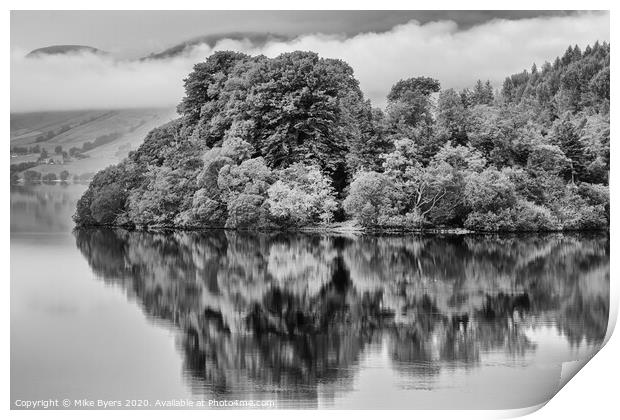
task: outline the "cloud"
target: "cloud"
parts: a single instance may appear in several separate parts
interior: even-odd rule
[[[175,106],[183,95],[182,79],[191,71],[193,64],[201,61],[215,50],[230,49],[273,57],[284,52],[298,50],[312,50],[324,57],[341,58],[352,66],[364,92],[377,106],[383,106],[390,87],[400,79],[420,75],[430,76],[439,79],[443,88],[462,88],[470,86],[478,79],[489,80],[499,87],[504,77],[530,67],[534,62],[541,64],[562,54],[568,45],[578,44],[584,47],[597,41],[608,41],[610,36],[609,13],[593,12],[568,16],[544,17],[515,20],[495,20],[463,30],[453,21],[430,22],[422,25],[414,21],[396,26],[389,31],[381,33],[363,33],[350,38],[320,34],[304,35],[289,41],[275,41],[256,47],[247,41],[221,40],[212,49],[205,45],[197,46],[183,56],[157,61],[143,61],[121,60],[89,54],[65,56],[47,56],[31,59],[24,59],[25,52],[14,50],[11,57],[11,112],[24,111]]]

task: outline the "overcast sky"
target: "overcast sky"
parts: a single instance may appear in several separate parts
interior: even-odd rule
[[[342,58],[352,66],[366,95],[378,106],[382,106],[390,86],[401,78],[423,75],[438,78],[444,87],[468,87],[478,79],[489,79],[498,86],[505,76],[562,54],[568,45],[609,41],[609,14],[605,12],[525,11],[277,11],[12,11],[11,19],[11,110],[16,111],[109,107],[168,106],[176,104],[182,95],[182,80],[194,63],[202,60],[214,50],[231,49],[270,56],[293,50],[313,50],[326,57]],[[259,45],[241,41],[223,40],[212,48],[205,46],[196,48],[185,56],[153,63],[129,61],[198,36],[247,31],[285,35],[291,39]],[[30,50],[56,44],[78,44],[92,46],[112,53],[111,57],[104,58],[95,56],[23,58]]]
[[[416,20],[422,24],[432,21],[449,20],[455,21],[461,30],[496,18],[515,19],[540,16],[559,16],[575,13],[567,11],[11,11],[11,43],[13,47],[30,50],[54,44],[78,44],[91,46],[111,52],[121,56],[144,55],[164,49],[183,41],[199,36],[231,32],[268,32],[285,35],[298,35],[312,33],[339,34],[350,36],[365,32],[386,32],[396,25]]]

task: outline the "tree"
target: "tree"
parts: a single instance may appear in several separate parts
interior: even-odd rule
[[[435,209],[448,193],[449,189],[454,182],[452,168],[445,163],[438,163],[425,168],[418,164],[416,164],[406,169],[402,183],[395,185],[399,193],[399,200],[404,206],[406,221],[412,223],[418,227],[427,222],[427,215]]]
[[[205,104],[219,100],[219,94],[227,80],[229,74],[235,66],[249,59],[248,55],[230,51],[220,51],[214,53],[204,62],[195,65],[192,71],[184,81],[185,92],[185,96],[177,108],[177,112],[182,115],[191,123],[196,122],[201,115],[201,110]],[[209,118],[216,110],[212,108],[207,111]]]
[[[474,173],[469,175],[465,189],[468,204],[473,211],[485,212],[492,211],[498,211],[502,209],[511,207],[516,201],[515,188],[506,173],[499,171],[493,167],[489,167],[480,173]]]
[[[197,186],[205,189],[210,197],[214,199],[218,199],[220,194],[217,183],[220,169],[223,167],[234,163],[233,159],[227,156],[223,155],[220,147],[209,149],[203,156],[203,168],[197,176]]]
[[[349,193],[343,203],[346,213],[352,216],[364,226],[372,226],[378,224],[380,216],[389,216],[392,211],[392,197],[394,185],[392,181],[387,175],[371,171],[361,171],[355,175],[349,189]]]
[[[249,74],[252,85],[248,94],[255,105],[247,111],[256,123],[255,139],[257,146],[268,165],[273,168],[283,168],[297,162],[318,166],[333,177],[345,164],[345,158],[351,133],[355,132],[350,112],[342,106],[345,102],[349,104],[362,101],[363,96],[355,79],[351,67],[339,60],[319,58],[316,53],[295,52],[283,54],[271,60],[260,62],[260,72]]]
[[[432,126],[433,120],[432,112],[433,106],[430,95],[440,90],[440,85],[438,81],[434,79],[426,77],[416,77],[408,79],[401,80],[392,87],[387,97],[388,101],[387,109],[389,118],[393,126],[396,127],[401,124],[406,126],[415,127],[422,125],[428,129]]]
[[[55,154],[61,154],[63,153],[63,149],[61,145],[57,145],[54,150]]]
[[[459,166],[472,164],[472,170],[480,170],[486,162],[479,154],[472,150],[461,146],[457,148],[447,145],[438,153],[439,158],[434,158],[426,167],[419,157],[417,145],[409,139],[403,139],[395,142],[393,152],[383,156],[385,173],[392,181],[394,185],[394,192],[395,214],[392,223],[399,225],[414,225],[418,227],[428,222],[428,217],[435,211],[434,220],[446,222],[458,216],[455,212],[462,201],[460,197],[463,182],[463,174],[459,174]]]
[[[201,188],[194,194],[191,211],[193,216],[189,224],[195,224],[199,226],[209,226],[220,227],[224,225],[227,217],[226,210],[226,205],[218,200],[211,197],[210,191],[205,188]]]
[[[95,223],[102,225],[112,224],[116,221],[116,217],[124,210],[124,205],[126,197],[125,193],[119,184],[113,183],[102,187],[93,198],[90,207],[90,213]]]
[[[456,170],[463,172],[481,172],[485,167],[487,162],[480,152],[479,152],[470,146],[455,146],[447,144],[441,148],[433,158],[433,162],[444,162],[448,164]]]
[[[463,101],[462,96],[457,93],[454,89],[449,89],[441,92],[439,96],[438,109],[437,125],[440,132],[446,139],[460,145],[466,144],[468,140],[467,135],[467,126],[469,118],[469,113]]]
[[[145,177],[148,181],[139,188],[131,192],[128,197],[128,213],[130,220],[139,225],[153,225],[172,226],[176,217],[182,212],[191,208],[195,187],[195,180],[186,177],[181,169],[173,169],[166,166],[150,168]]]
[[[478,80],[475,85],[472,95],[472,100],[473,104],[478,105],[488,105],[492,103],[494,99],[493,89],[491,84],[489,80],[484,83],[480,80]]]
[[[581,142],[577,130],[568,117],[566,117],[554,124],[551,136],[551,141],[559,147],[568,160],[568,177],[573,183],[583,178],[586,174],[587,159],[584,146]]]
[[[357,121],[358,129],[348,145],[348,153],[346,157],[347,169],[351,175],[361,170],[372,170],[377,171],[381,170],[381,163],[377,156],[389,152],[392,146],[388,136],[385,116],[380,109],[371,107],[370,100],[360,104],[356,107],[352,104],[354,115]],[[338,188],[339,191],[344,188]]]
[[[264,158],[258,158],[245,160],[238,165],[226,165],[221,168],[218,175],[217,184],[223,199],[226,203],[229,203],[242,193],[265,197],[268,188],[273,181],[273,176],[272,172],[265,163]]]
[[[267,193],[268,197],[267,202],[270,215],[279,222],[289,225],[300,226],[321,222],[332,222],[334,212],[338,206],[330,179],[322,174],[317,166],[305,166],[301,164],[295,164],[287,168],[279,171],[277,181],[269,187]]]
[[[24,175],[24,181],[27,183],[39,182],[41,179],[41,173],[37,171],[33,170],[26,170],[23,175]]]
[[[194,67],[185,82],[186,94],[178,108],[181,117],[148,133],[143,144],[120,164],[99,172],[79,202],[75,220],[80,224],[134,224],[139,226],[260,228],[310,225],[344,217],[342,210],[365,226],[411,229],[434,226],[466,227],[483,230],[542,230],[604,227],[609,220],[609,199],[605,199],[610,169],[609,43],[598,43],[587,49],[571,46],[561,59],[508,76],[497,98],[489,81],[478,80],[470,89],[440,91],[440,82],[428,77],[414,77],[396,82],[388,94],[385,114],[365,99],[351,67],[342,61],[322,58],[311,52],[290,52],[272,58],[219,51]],[[114,141],[121,133],[106,133],[84,144],[84,150]],[[11,179],[41,163],[40,161],[11,166]],[[71,148],[67,153],[76,158],[86,157],[81,149]],[[48,152],[37,145],[28,149],[46,157]],[[44,141],[68,128],[42,135]]]
[[[45,182],[51,183],[56,181],[57,179],[57,177],[55,173],[51,172],[42,176],[42,180]]]
[[[80,225],[115,224],[122,220],[118,218],[126,212],[126,204],[129,192],[142,183],[143,179],[139,169],[133,162],[125,160],[117,165],[112,165],[97,173],[94,177],[89,173],[79,176],[80,181],[92,178],[87,190],[79,200],[74,218],[75,222]]]
[[[534,147],[534,148],[530,153],[528,158],[527,167],[529,170],[541,175],[551,174],[556,176],[563,172],[571,165],[569,160],[559,147],[552,145],[542,144]]]
[[[60,180],[64,182],[69,178],[70,174],[67,170],[63,170],[60,174]]]
[[[258,195],[241,193],[229,202],[227,208],[228,216],[225,227],[228,228],[253,229],[259,228],[261,225],[260,221],[264,218],[263,211],[261,209],[265,199],[264,197]]]
[[[432,159],[430,167],[439,172],[438,176],[443,176],[443,183],[446,193],[426,215],[433,224],[451,225],[460,226],[466,217],[469,210],[466,203],[465,187],[467,179],[470,174],[480,173],[486,166],[486,159],[477,151],[469,146],[453,146],[447,143]]]

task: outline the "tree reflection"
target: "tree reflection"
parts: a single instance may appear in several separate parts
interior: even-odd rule
[[[195,391],[220,396],[250,393],[260,389],[286,399],[316,403],[318,388],[350,383],[366,346],[385,344],[394,367],[401,375],[435,375],[445,368],[475,368],[485,352],[499,352],[516,359],[536,350],[536,343],[528,338],[527,329],[542,323],[552,324],[573,345],[602,342],[606,331],[609,308],[609,239],[606,235],[486,236],[411,236],[346,238],[324,235],[234,233],[229,231],[152,233],[108,229],[76,230],[76,243],[95,273],[106,282],[120,285],[155,320],[175,326],[187,374]]]

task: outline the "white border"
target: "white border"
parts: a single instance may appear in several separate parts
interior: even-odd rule
[[[165,10],[264,10],[343,10],[347,9],[374,10],[556,10],[611,10],[611,43],[615,49],[618,21],[613,10],[616,2],[593,0],[585,2],[568,0],[560,2],[523,0],[508,2],[470,0],[466,2],[438,0],[430,2],[417,2],[398,0],[367,1],[361,0],[350,2],[331,0],[315,0],[311,2],[295,2],[278,0],[209,2],[193,0],[177,0],[170,2],[155,0],[144,2],[123,0],[93,1],[58,0],[52,3],[48,1],[19,1],[9,0],[4,2],[7,6],[3,20],[2,31],[5,64],[2,69],[2,79],[6,87],[2,113],[3,132],[8,134],[10,122],[10,15],[9,10],[42,10],[49,9],[82,10],[134,10],[138,9]],[[617,318],[618,308],[618,273],[616,261],[618,254],[618,236],[611,234],[611,311],[607,345],[577,375],[577,379],[571,381],[542,409],[533,414],[533,418],[560,418],[564,419],[603,418],[617,417],[618,398],[615,386],[620,373],[618,357],[620,353],[620,343],[616,335],[609,339]],[[69,412],[53,411],[11,411],[9,415],[18,418],[30,418],[42,416],[53,418],[105,418],[111,415],[120,418],[168,418],[171,414],[197,418],[213,415],[223,419],[245,416],[273,419],[277,418],[290,419],[292,415],[297,419],[313,418],[318,415],[333,418],[349,415],[357,417],[374,417],[383,413],[368,411],[356,411],[348,414],[337,411],[323,411],[319,414],[312,411],[259,411],[249,412],[227,411],[185,411],[175,414],[165,411],[139,411],[133,412],[111,411]],[[510,417],[536,411],[536,407],[530,409],[506,411],[392,411],[384,414],[390,418],[475,419]],[[9,225],[10,215],[8,182],[4,182],[2,197],[2,250],[4,273],[4,298],[3,337],[10,338],[10,311],[9,270],[10,236]],[[4,409],[8,411],[10,406],[10,354],[8,338],[2,347],[2,354],[5,367],[2,386]],[[612,163],[610,180],[612,203],[611,232],[617,231],[618,164]],[[620,92],[612,81],[612,110]],[[618,146],[611,146],[612,162],[618,161]],[[4,153],[4,173],[8,173],[9,153]],[[612,69],[618,68],[616,55],[612,54]],[[612,123],[611,137],[615,139],[618,131]]]

